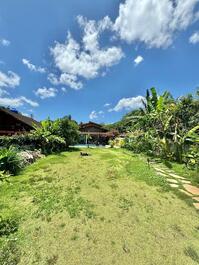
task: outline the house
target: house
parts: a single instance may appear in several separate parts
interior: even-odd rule
[[[41,124],[40,123],[34,120],[34,119],[23,115],[16,110],[14,109],[2,107],[0,107],[0,134],[1,136],[4,135],[10,136],[15,134],[19,134],[31,131],[35,126],[39,126]]]
[[[102,125],[90,121],[87,123],[80,123],[79,128],[80,126],[81,143],[87,143],[87,141],[91,144],[97,144],[97,145],[101,144],[104,145],[109,143],[107,142],[111,139],[114,139],[118,134],[118,132],[116,131],[110,131],[103,127]]]

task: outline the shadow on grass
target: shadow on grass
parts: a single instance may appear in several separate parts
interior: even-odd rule
[[[75,152],[79,152],[82,150],[80,148],[76,147],[69,147],[64,150],[57,152],[53,152],[49,154],[46,154],[46,156],[52,155],[56,155],[62,157],[66,156],[64,154],[64,152],[72,152],[70,153]]]
[[[72,152],[78,152],[82,150],[78,147],[70,147],[65,151]]]
[[[173,166],[172,165],[168,160],[164,160],[162,161],[165,166],[170,169],[172,169]]]
[[[184,250],[185,255],[186,255],[192,259],[194,261],[199,264],[199,256],[197,252],[195,251],[193,247],[190,246],[188,247]]]

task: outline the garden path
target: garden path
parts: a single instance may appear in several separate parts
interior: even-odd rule
[[[153,167],[160,176],[164,176],[166,179],[168,183],[171,188],[178,189],[181,193],[185,194],[191,198],[192,198],[193,202],[193,206],[198,210],[199,210],[199,187],[196,186],[192,184],[190,180],[189,180],[184,177],[178,175],[173,171],[165,166],[162,165],[160,166],[156,164],[153,164]]]

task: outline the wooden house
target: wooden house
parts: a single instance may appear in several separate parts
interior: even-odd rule
[[[89,138],[89,143],[94,144],[98,144],[96,145],[103,144],[101,145],[108,144],[109,139],[114,139],[118,134],[118,132],[116,131],[110,131],[103,127],[102,125],[89,121],[88,123],[82,123],[81,122],[80,127],[81,143],[85,143],[86,136],[88,140]]]
[[[0,134],[1,136],[4,135],[10,136],[15,134],[19,134],[28,132],[34,129],[35,126],[39,126],[41,124],[40,123],[34,120],[34,119],[23,115],[17,111],[13,109],[2,107],[0,107]]]

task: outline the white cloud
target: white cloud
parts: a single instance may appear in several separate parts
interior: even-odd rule
[[[33,107],[37,107],[39,106],[38,103],[26,98],[26,97],[21,96],[23,97],[13,98],[0,98],[0,105],[2,106],[19,107],[24,105],[24,103],[28,104]]]
[[[144,61],[144,58],[143,57],[139,55],[139,56],[136,57],[134,61],[135,65],[136,66],[140,64],[140,63]]]
[[[10,45],[10,41],[6,39],[0,39],[0,45],[5,46],[9,46]]]
[[[23,57],[22,62],[25,66],[26,65],[29,70],[34,72],[45,73],[46,71],[46,69],[41,67],[38,67],[31,63],[30,62],[30,61],[24,58]]]
[[[22,101],[28,104],[33,107],[38,107],[39,106],[37,102],[31,100],[26,98],[27,97],[22,96],[21,98],[20,96],[21,101]]]
[[[44,99],[54,97],[57,95],[58,90],[54,88],[48,88],[45,87],[37,89],[37,91],[35,91],[35,94],[41,98],[42,99]]]
[[[92,79],[98,76],[104,72],[103,70],[108,68],[116,64],[121,60],[124,55],[121,48],[113,46],[108,48],[100,48],[99,39],[100,35],[103,31],[111,29],[112,25],[110,18],[106,17],[98,22],[92,20],[88,20],[80,16],[78,18],[78,22],[83,31],[82,43],[78,43],[69,32],[66,41],[64,44],[57,42],[53,48],[51,48],[51,53],[54,59],[55,65],[61,72],[60,78],[54,78],[54,81],[63,84],[67,85],[74,89],[80,89],[83,85],[81,80],[78,79],[82,78],[87,79]]]
[[[28,117],[32,116],[30,114],[22,112],[21,114],[24,116]]]
[[[89,117],[91,120],[99,118],[98,117],[98,115],[96,111],[92,111],[89,116]]]
[[[108,107],[112,104],[109,103],[107,103],[103,105],[105,106],[103,107]]]
[[[48,80],[52,83],[50,84],[57,85],[66,85],[76,90],[82,89],[83,85],[80,81],[79,83],[77,76],[65,73],[62,73],[59,78],[55,75],[51,73],[51,74],[48,75]]]
[[[98,111],[92,111],[89,116],[89,119],[94,120],[98,119],[99,117],[100,116],[104,114],[104,113],[105,112],[101,111],[96,112]]]
[[[0,97],[5,95],[9,95],[10,94],[6,91],[0,88]]]
[[[199,42],[199,32],[196,32],[192,35],[191,36],[189,39],[189,42],[193,44],[195,44]]]
[[[199,0],[131,0],[126,0],[124,3],[120,4],[119,15],[115,22],[114,27],[121,39],[126,40],[129,44],[137,41],[144,42],[147,46],[160,48],[161,47],[167,47],[172,44],[175,32],[180,30],[184,30],[191,24],[196,21],[197,17],[197,12],[195,12],[195,8]]]
[[[109,112],[115,111],[117,112],[122,110],[126,110],[130,111],[128,110],[138,109],[142,107],[143,107],[143,105],[142,101],[146,99],[142,96],[136,96],[138,97],[124,98],[120,99],[119,101],[113,109],[109,109]]]
[[[6,87],[14,88],[20,84],[20,77],[15,73],[11,71],[10,71],[6,74],[0,71],[0,85],[1,89],[3,87],[8,88]]]

